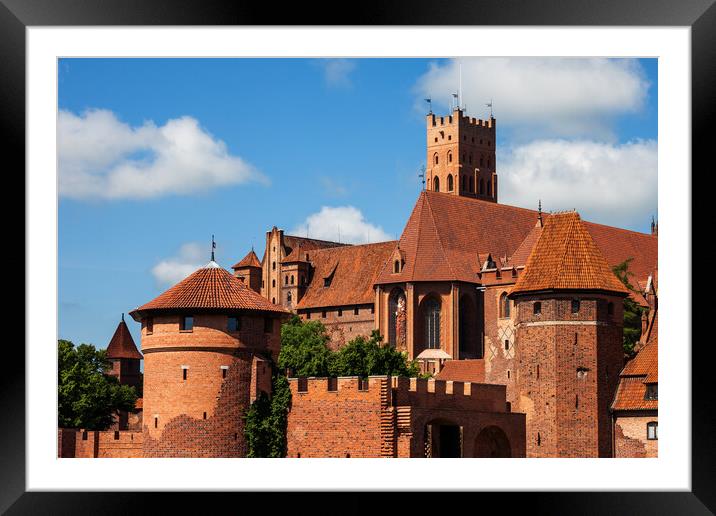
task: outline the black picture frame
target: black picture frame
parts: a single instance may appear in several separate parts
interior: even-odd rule
[[[342,4],[278,4],[247,2],[214,2],[205,0],[0,0],[0,109],[6,158],[13,155],[18,168],[25,169],[25,28],[31,26],[134,25],[416,25],[691,26],[692,76],[692,170],[712,171],[710,160],[712,144],[708,129],[716,115],[716,7],[713,0],[573,0],[568,3],[561,0],[521,0],[457,1],[447,4],[417,0],[409,2]],[[692,492],[479,493],[479,511],[501,506],[510,513],[521,506],[532,514],[623,514],[710,514],[716,512],[715,410],[708,340],[701,346],[691,346],[692,321],[683,321],[685,340],[669,344],[692,350]],[[188,495],[177,493],[160,494],[25,492],[25,355],[22,347],[5,342],[4,364],[0,381],[0,409],[3,438],[0,442],[0,510],[13,514],[109,514],[147,511],[150,503],[160,498],[164,513],[188,511]],[[357,512],[399,510],[450,510],[451,503],[432,498],[428,506],[423,496],[386,497],[377,505],[356,494],[340,503],[348,510],[307,502],[305,496],[284,498],[285,510],[313,508],[313,512]],[[242,510],[267,504],[266,494],[200,494],[200,502],[216,504],[218,499],[234,502],[240,497]],[[276,499],[271,495],[272,510],[279,510]],[[685,249],[686,260],[694,254]],[[690,171],[680,172],[687,180]]]

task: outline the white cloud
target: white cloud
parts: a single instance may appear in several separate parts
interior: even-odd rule
[[[187,116],[169,120],[161,127],[150,121],[134,128],[120,121],[112,111],[96,109],[78,115],[61,109],[58,120],[58,158],[60,195],[77,199],[143,199],[175,194],[190,194],[218,187],[240,184],[253,180],[267,182],[255,168],[238,157],[229,153],[224,142],[215,138],[201,127],[196,119]]]
[[[208,262],[206,249],[206,245],[202,246],[199,243],[186,243],[181,246],[177,255],[161,261],[154,266],[151,271],[157,282],[164,285],[174,285],[194,272]]]
[[[579,58],[473,58],[459,60],[462,65],[462,104],[467,107],[467,113],[478,118],[489,118],[489,108],[484,105],[492,99],[499,130],[499,125],[518,126],[520,131],[529,131],[531,137],[538,131],[541,137],[598,135],[601,139],[611,135],[611,122],[615,116],[639,111],[646,100],[649,84],[638,61],[630,59]],[[432,64],[429,69],[417,82],[416,91],[421,96],[415,101],[425,108],[424,98],[432,96],[435,112],[448,110],[452,94],[458,90],[459,67],[458,60],[449,60],[445,65]]]
[[[331,87],[349,87],[352,85],[350,75],[356,67],[355,61],[344,59],[324,59],[320,61],[323,67],[326,84]]]
[[[361,211],[352,206],[331,207],[323,206],[318,213],[310,214],[303,223],[294,228],[291,234],[303,236],[307,234],[312,238],[336,241],[355,244],[377,242],[390,240],[389,235],[379,226],[374,225],[366,221]]]
[[[656,213],[657,205],[657,143],[652,140],[640,140],[615,145],[590,141],[542,140],[498,152],[498,162],[499,198],[501,203],[535,209],[540,198],[545,210],[554,211],[576,209],[584,219],[605,224],[631,228],[644,228]]]

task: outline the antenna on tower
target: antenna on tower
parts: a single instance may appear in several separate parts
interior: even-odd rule
[[[433,113],[432,108],[432,103],[431,105],[432,100],[431,97],[426,98],[424,100],[428,103],[429,109],[428,115],[432,114]]]
[[[211,256],[211,262],[215,261],[215,256],[214,251],[216,247],[216,244],[214,239],[214,235],[212,234]]]
[[[486,106],[490,108],[490,118],[493,118],[493,103],[492,98],[489,103],[486,103]]]
[[[458,92],[458,108],[461,109],[462,93],[462,79],[461,66],[461,62],[459,62],[459,82],[458,87],[459,85]]]
[[[459,108],[459,97],[458,93],[452,93],[453,101],[451,101],[451,106],[453,106],[452,109],[456,109],[454,108],[457,107]],[[454,105],[453,103],[454,101]]]
[[[422,190],[425,190],[425,185],[426,181],[425,178],[425,174],[426,168],[424,164],[421,167],[421,173],[417,176],[421,178],[422,186]]]

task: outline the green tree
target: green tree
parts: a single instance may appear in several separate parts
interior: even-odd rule
[[[634,347],[641,337],[641,319],[643,311],[642,307],[630,297],[625,297],[623,304],[624,308],[623,335],[623,348],[625,353],[629,355],[633,353]],[[638,293],[630,281],[630,277],[635,275],[629,270],[629,266],[633,258],[629,258],[611,268],[617,277],[625,286],[631,292]]]
[[[133,411],[137,397],[134,387],[119,384],[117,378],[105,375],[110,366],[105,350],[97,350],[93,345],[81,344],[77,347],[70,341],[58,339],[58,426],[66,428],[83,428],[97,430],[107,429],[113,422],[114,412],[118,410]]]
[[[291,396],[288,379],[281,373],[289,369],[294,376],[305,377],[390,375],[411,377],[418,376],[419,369],[416,362],[407,360],[407,356],[388,344],[383,344],[379,333],[375,330],[370,338],[358,337],[336,352],[331,351],[328,346],[329,337],[323,324],[317,321],[304,321],[295,316],[281,327],[281,349],[278,361],[279,372],[273,376],[273,393],[271,397],[262,393],[247,411],[245,429],[249,457],[284,457],[286,453],[286,428]]]

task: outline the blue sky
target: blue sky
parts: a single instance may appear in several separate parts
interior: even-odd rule
[[[652,215],[656,216],[657,60],[553,59],[415,59],[62,59],[59,64],[59,337],[106,347],[121,314],[151,299],[209,258],[211,234],[217,235],[217,262],[228,268],[254,246],[260,258],[266,231],[273,226],[325,238],[356,242],[397,238],[422,187],[417,173],[425,160],[425,97],[431,96],[436,113],[446,112],[461,70],[463,102],[469,115],[485,119],[490,111],[484,104],[492,98],[498,133],[497,163],[501,202],[533,208],[541,198],[546,211],[576,208],[586,219],[646,232]],[[139,325],[126,318],[137,342]]]

